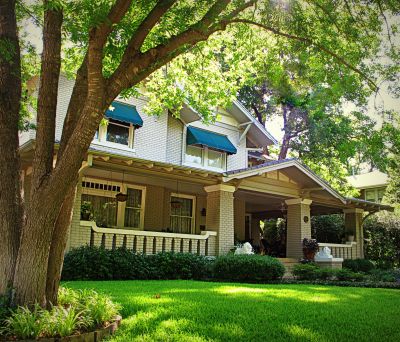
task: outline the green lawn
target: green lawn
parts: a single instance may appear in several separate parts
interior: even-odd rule
[[[110,293],[115,300],[123,305],[123,323],[118,332],[111,340],[123,342],[132,341],[400,341],[400,290],[334,287],[306,285],[258,285],[185,281],[99,281],[97,282],[71,282],[63,284],[75,289],[84,288],[93,288],[100,292]]]

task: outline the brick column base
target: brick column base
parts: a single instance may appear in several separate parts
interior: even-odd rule
[[[303,238],[311,238],[311,228],[310,205],[313,201],[309,199],[305,199],[300,198],[296,199],[290,199],[285,201],[287,205],[287,236],[286,255],[288,258],[303,259],[302,243]]]
[[[207,186],[204,188],[207,193],[206,229],[206,230],[217,231],[217,244],[216,249],[217,255],[225,254],[229,252],[234,245],[234,199],[233,194],[236,189],[234,186],[219,184],[215,185]]]

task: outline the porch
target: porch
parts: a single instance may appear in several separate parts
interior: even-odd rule
[[[194,253],[199,255],[214,256],[228,253],[234,246],[236,240],[252,242],[253,246],[261,246],[260,220],[280,217],[286,220],[286,233],[283,238],[286,252],[283,257],[298,261],[303,255],[301,242],[306,237],[311,238],[311,215],[341,213],[345,214],[346,230],[353,233],[355,242],[339,243],[320,243],[320,247],[329,247],[334,258],[353,259],[363,257],[363,247],[362,220],[365,213],[381,209],[374,204],[345,201],[316,177],[292,163],[275,163],[259,168],[223,174],[183,167],[169,166],[162,163],[137,161],[99,155],[93,156],[90,165],[84,169],[81,175],[67,249],[87,245],[109,248],[125,247],[138,253],[152,254],[169,251]],[[80,217],[84,201],[96,206],[95,217],[90,220]],[[116,199],[122,193],[126,198],[120,202]]]

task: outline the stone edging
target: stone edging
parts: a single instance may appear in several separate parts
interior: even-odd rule
[[[106,327],[98,329],[92,332],[87,332],[77,335],[73,335],[65,337],[42,338],[35,340],[14,340],[14,342],[97,342],[101,341],[105,338],[115,333],[119,326],[121,322],[122,318],[121,316],[116,316],[114,322],[110,324]],[[6,341],[11,341],[10,339]]]

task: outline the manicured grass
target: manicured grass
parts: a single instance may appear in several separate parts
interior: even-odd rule
[[[123,305],[123,324],[111,341],[125,342],[132,341],[320,341],[400,341],[400,290],[332,287],[309,285],[260,285],[182,281],[88,281],[86,282],[68,282],[63,285],[76,289],[83,288],[92,288],[112,295],[115,300]]]

